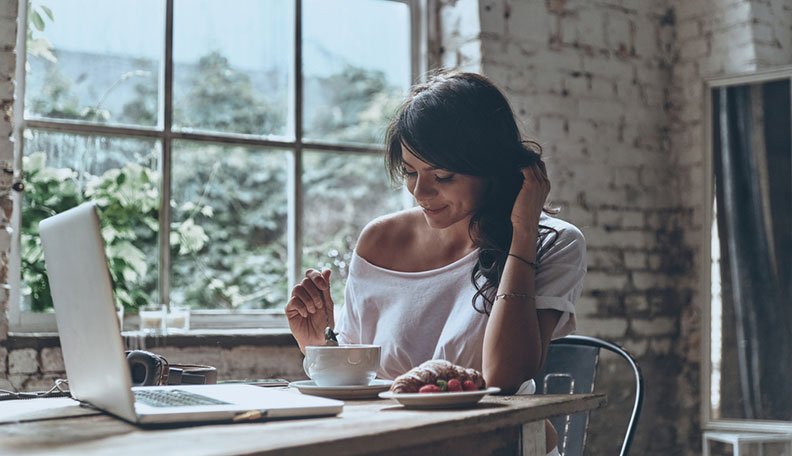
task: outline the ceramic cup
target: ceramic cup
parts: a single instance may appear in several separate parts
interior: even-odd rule
[[[337,346],[305,346],[305,356],[303,366],[306,373],[318,386],[339,386],[368,385],[375,378],[380,362],[380,355],[381,347],[377,345],[353,344],[345,344]]]

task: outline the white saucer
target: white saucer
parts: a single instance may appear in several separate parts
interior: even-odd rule
[[[379,397],[386,399],[394,399],[407,408],[424,409],[460,408],[472,406],[479,402],[486,395],[499,393],[501,388],[493,387],[481,390],[473,391],[451,392],[427,393],[394,393],[389,391],[380,393]]]
[[[338,399],[358,399],[377,398],[378,393],[388,390],[393,382],[391,380],[375,379],[368,385],[336,386],[317,386],[313,380],[307,380],[291,382],[288,386],[296,388],[302,393],[312,395]]]

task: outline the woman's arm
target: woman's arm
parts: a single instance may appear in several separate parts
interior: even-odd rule
[[[523,186],[516,200],[512,214],[513,235],[510,249],[497,292],[497,296],[486,327],[483,345],[483,373],[488,385],[498,386],[507,394],[514,393],[523,381],[535,377],[541,369],[553,331],[561,316],[561,312],[556,310],[536,310],[535,268],[530,263],[536,263],[539,218],[550,187],[542,162],[537,167],[523,169],[524,180]]]
[[[514,393],[523,381],[536,376],[542,367],[553,331],[562,315],[561,311],[549,309],[537,310],[535,300],[535,270],[515,257],[508,256],[497,294],[513,295],[498,299],[493,306],[485,332],[483,355],[483,372],[488,385],[500,387],[506,394]],[[524,231],[514,235],[510,253],[535,263],[537,234]]]

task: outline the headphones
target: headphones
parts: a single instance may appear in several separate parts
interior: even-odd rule
[[[131,380],[132,386],[148,386],[167,385],[168,383],[170,368],[168,362],[164,357],[144,350],[133,350],[125,352],[131,375]]]
[[[215,367],[197,364],[170,364],[163,356],[143,350],[131,350],[125,352],[131,376],[131,386],[149,386],[195,384],[213,384],[217,382],[217,371]]]

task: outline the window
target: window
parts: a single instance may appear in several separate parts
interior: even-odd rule
[[[343,283],[355,238],[366,221],[404,206],[404,197],[388,183],[381,156],[383,134],[387,120],[418,75],[418,2],[389,0],[236,0],[231,8],[221,0],[32,0],[20,8],[28,15],[19,66],[25,70],[18,84],[16,136],[27,186],[16,211],[19,236],[11,268],[19,281],[10,316],[14,330],[55,328],[50,315],[44,315],[52,306],[36,229],[39,220],[90,199],[98,202],[117,301],[129,310],[151,302],[182,304],[211,315],[243,314],[248,325],[261,326],[268,315],[281,313],[291,287],[305,268],[320,266],[334,269],[336,303],[343,301]]]
[[[780,68],[755,73],[709,80],[707,87],[707,111],[709,150],[707,172],[709,176],[706,221],[711,233],[709,242],[704,245],[712,262],[702,271],[707,287],[703,295],[709,298],[709,314],[705,320],[705,361],[703,367],[705,392],[704,423],[707,428],[721,430],[789,432],[792,428],[792,398],[789,394],[788,378],[792,373],[792,312],[789,305],[792,294],[792,136],[792,68]]]

